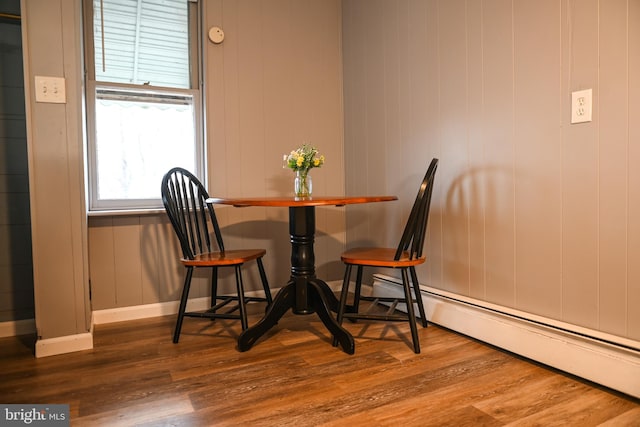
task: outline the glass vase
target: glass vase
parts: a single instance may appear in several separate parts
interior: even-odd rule
[[[310,197],[312,193],[312,179],[308,169],[306,170],[297,170],[294,183],[294,192],[296,197]]]

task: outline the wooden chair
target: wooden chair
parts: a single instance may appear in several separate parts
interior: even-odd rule
[[[212,204],[205,203],[209,196],[201,182],[190,171],[177,167],[168,171],[163,178],[161,191],[164,207],[180,243],[183,255],[181,262],[186,268],[186,272],[173,339],[174,344],[178,342],[184,317],[240,319],[243,331],[248,328],[246,305],[251,302],[264,301],[271,305],[272,299],[262,259],[267,250],[259,249],[226,250]],[[192,276],[195,268],[212,268],[211,289],[211,306],[207,311],[193,312],[185,312],[186,308]],[[264,291],[265,297],[245,297],[241,268],[246,262],[256,260]],[[235,267],[237,295],[218,295],[218,269],[222,267]],[[212,244],[212,234],[218,251]]]
[[[356,248],[348,250],[341,255],[341,259],[346,265],[337,318],[340,325],[345,318],[350,320],[363,319],[386,321],[406,321],[410,324],[414,353],[420,353],[420,347],[414,311],[414,302],[408,276],[410,275],[423,328],[428,326],[420,291],[415,266],[423,264],[427,258],[423,255],[423,250],[435,174],[439,161],[434,157],[421,184],[418,193],[401,238],[397,248],[384,248],[374,247]],[[403,283],[404,293],[404,298],[365,296],[361,296],[361,290],[363,271],[364,266],[400,269]],[[362,300],[375,302],[370,308],[374,308],[379,302],[385,302],[389,304],[389,310],[384,314],[373,313],[370,311],[359,313],[360,304]],[[352,266],[357,266],[357,271],[353,301],[353,305],[347,305]],[[395,310],[399,303],[406,304],[407,313],[400,313]],[[334,345],[338,344],[334,338]]]

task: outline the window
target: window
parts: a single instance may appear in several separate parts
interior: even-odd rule
[[[162,206],[160,198],[160,184],[163,174],[172,167],[181,166],[192,171],[199,176],[203,175],[203,150],[202,114],[198,59],[198,2],[191,0],[85,0],[87,86],[89,206],[90,211],[128,209],[158,208]]]

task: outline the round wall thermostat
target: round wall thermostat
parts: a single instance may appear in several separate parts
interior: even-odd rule
[[[217,44],[221,43],[224,39],[224,33],[222,29],[218,27],[211,27],[208,34],[209,38],[213,43]]]

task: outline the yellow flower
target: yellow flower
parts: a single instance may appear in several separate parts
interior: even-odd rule
[[[324,156],[319,156],[317,159],[318,151],[315,147],[304,143],[300,148],[291,151],[289,155],[283,155],[283,166],[291,169],[295,171],[306,170],[316,167],[320,167],[324,164],[325,160]]]

